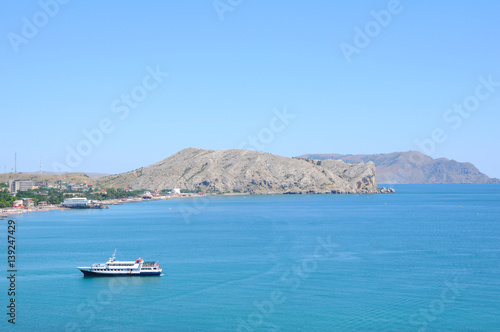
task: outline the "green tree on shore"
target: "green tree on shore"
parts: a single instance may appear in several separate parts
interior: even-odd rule
[[[12,207],[15,197],[11,196],[8,192],[0,192],[0,208],[11,207]]]

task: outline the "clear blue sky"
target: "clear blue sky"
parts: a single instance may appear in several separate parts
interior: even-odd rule
[[[0,13],[1,96],[0,101],[3,143],[0,152],[0,172],[14,168],[14,152],[18,157],[18,171],[37,171],[42,157],[45,170],[53,170],[52,165],[64,165],[75,171],[119,173],[154,163],[184,148],[224,149],[237,148],[250,137],[260,135],[258,150],[286,156],[295,156],[306,153],[385,153],[420,149],[415,140],[429,139],[436,128],[443,129],[430,156],[473,162],[486,175],[500,177],[500,111],[500,86],[480,87],[481,101],[474,96],[482,78],[500,82],[500,1],[425,2],[402,0],[397,7],[390,1],[268,1],[244,0],[219,16],[212,1],[73,1],[46,9],[53,16],[46,15],[38,1],[7,1]],[[91,146],[91,151],[68,167],[68,149],[84,148],[89,141],[82,132],[98,129],[102,119],[111,121],[113,131],[104,134],[101,142]],[[370,42],[357,40],[358,50],[347,61],[340,45],[356,47],[356,27],[370,32]],[[148,94],[125,117],[121,95],[130,95],[133,90],[139,98],[144,91]],[[466,117],[448,109],[466,100],[475,108]],[[296,116],[284,125],[275,119],[275,110],[284,110]],[[169,73],[159,84],[148,76],[148,67]],[[390,19],[382,14],[383,24],[377,23],[371,13],[389,8],[393,9]],[[35,34],[29,27],[35,23],[39,25]],[[151,90],[144,90],[143,79]]]

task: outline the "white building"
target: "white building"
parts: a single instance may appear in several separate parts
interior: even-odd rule
[[[23,200],[15,200],[13,203],[13,207],[23,207]]]
[[[172,190],[172,194],[176,195],[181,194],[181,192],[180,188],[176,187],[175,186]]]
[[[23,201],[23,205],[26,207],[34,207],[34,201],[30,198],[23,198],[22,201]]]
[[[72,208],[81,207],[87,207],[90,205],[91,201],[86,198],[67,198],[69,199],[65,199],[62,205],[66,207]]]

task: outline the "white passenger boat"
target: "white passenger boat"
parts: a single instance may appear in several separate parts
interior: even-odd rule
[[[77,267],[85,276],[158,276],[162,273],[162,269],[157,261],[145,261],[141,258],[134,261],[119,261],[115,260],[116,249],[112,257],[105,263],[94,264],[89,267]]]

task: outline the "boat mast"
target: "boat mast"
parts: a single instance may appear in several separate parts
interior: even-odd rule
[[[117,249],[115,249],[113,254],[111,258],[110,259],[111,262],[113,262],[115,258]]]

